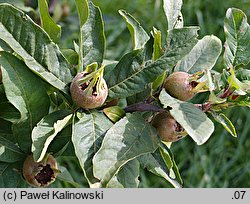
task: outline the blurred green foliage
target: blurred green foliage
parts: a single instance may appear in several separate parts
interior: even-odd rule
[[[197,146],[190,138],[186,138],[172,145],[172,150],[175,156],[175,159],[184,181],[184,187],[250,187],[250,125],[250,114],[248,108],[235,108],[226,111],[226,115],[231,119],[237,130],[238,138],[231,137],[227,131],[220,125],[216,122],[216,130],[208,142],[201,146]],[[105,23],[105,32],[107,40],[107,47],[106,58],[117,60],[132,48],[130,36],[125,23],[122,18],[118,13],[118,9],[124,9],[135,17],[141,24],[147,32],[151,31],[153,26],[162,31],[164,41],[167,25],[162,6],[162,0],[93,0],[93,2],[101,8]],[[182,10],[185,25],[200,25],[200,38],[205,35],[213,34],[217,36],[224,42],[223,24],[226,11],[229,7],[234,7],[242,9],[250,17],[250,0],[183,0],[184,4]],[[78,19],[76,9],[72,0],[50,0],[50,3],[56,2],[51,9],[51,14],[62,26],[62,34],[61,47],[73,47],[73,41],[78,42]],[[143,170],[141,170],[141,187],[171,187],[165,180]],[[81,181],[82,173],[75,159],[64,158],[60,158],[60,162],[63,166],[67,167],[76,181],[82,184],[82,187],[86,186],[86,181]],[[223,67],[222,60],[220,58],[214,69],[220,70]],[[36,8],[36,1],[30,1],[26,0],[26,3]],[[69,6],[69,13],[63,13],[65,6]],[[62,187],[72,187],[67,185],[62,184]]]

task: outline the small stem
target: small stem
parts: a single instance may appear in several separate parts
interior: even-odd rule
[[[209,103],[199,104],[194,104],[195,106],[204,112],[207,112],[211,110],[212,104],[208,102]]]
[[[232,89],[229,87],[226,89],[225,90],[225,91],[219,95],[218,96],[218,97],[223,99],[227,98],[233,94],[234,90],[230,90]]]
[[[167,111],[157,106],[153,105],[143,102],[138,102],[140,103],[133,104],[124,108],[124,111],[128,113],[135,112],[142,112],[147,111],[158,112],[162,112]]]

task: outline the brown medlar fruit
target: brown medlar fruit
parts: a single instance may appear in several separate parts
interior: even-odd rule
[[[196,93],[194,90],[194,89],[198,84],[199,83],[194,80],[192,80],[192,75],[189,74],[185,72],[175,72],[166,78],[166,79],[164,83],[164,87],[167,92],[172,96],[180,100],[185,101],[189,100],[194,97],[194,96]]]
[[[85,109],[91,109],[99,107],[103,105],[106,100],[108,93],[108,88],[106,83],[104,79],[103,78],[103,70],[97,70],[97,71],[90,73],[86,71],[80,73],[76,75],[76,76],[72,81],[70,88],[71,95],[72,99],[77,105],[78,106]]]
[[[24,162],[23,167],[23,175],[27,183],[35,187],[46,187],[55,181],[57,175],[60,171],[57,168],[57,163],[55,159],[52,155],[48,155],[40,162],[38,162],[34,161],[33,155],[29,155]]]
[[[183,128],[170,114],[169,112],[162,112],[160,113],[159,113],[155,116],[153,118],[151,122],[152,126],[154,126],[157,130],[161,140],[167,142],[173,142],[177,141],[187,135],[186,131]]]

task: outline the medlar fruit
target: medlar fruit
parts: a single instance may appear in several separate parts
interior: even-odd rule
[[[55,159],[52,155],[47,155],[42,162],[35,162],[33,156],[34,155],[29,155],[24,162],[23,167],[23,175],[27,183],[35,187],[46,187],[55,181],[57,175],[60,171],[57,168],[57,163]]]
[[[196,93],[194,90],[194,89],[198,84],[198,82],[194,81],[192,81],[192,76],[185,72],[175,72],[173,73],[167,77],[164,83],[164,87],[167,92],[172,96],[180,100],[185,101],[190,100]]]
[[[183,128],[168,112],[163,112],[159,113],[155,116],[153,118],[151,122],[152,126],[154,126],[157,130],[161,140],[167,142],[173,142],[177,141],[187,135],[186,131]]]
[[[72,99],[77,105],[78,106],[85,109],[91,109],[99,107],[103,105],[107,97],[108,93],[108,88],[106,83],[104,79],[103,78],[103,70],[101,67],[101,69],[94,72],[90,73],[87,71],[82,72],[76,75],[76,76],[72,81],[70,88],[71,95]]]

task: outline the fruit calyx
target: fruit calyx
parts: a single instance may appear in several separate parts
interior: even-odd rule
[[[157,130],[161,140],[165,142],[175,142],[187,135],[187,133],[181,125],[171,116],[169,112],[165,111],[165,112],[158,113],[158,114],[154,116],[151,122],[152,126],[154,126]]]
[[[86,109],[91,109],[99,107],[103,105],[106,100],[108,92],[107,84],[106,83],[103,77],[104,66],[103,65],[100,69],[96,70],[97,66],[98,66],[97,63],[93,63],[87,67],[85,71],[78,74],[76,76],[72,81],[70,88],[71,95],[74,102],[80,107]]]
[[[36,162],[33,157],[33,155],[29,155],[24,162],[23,167],[23,175],[26,181],[31,185],[35,187],[46,187],[48,186],[55,181],[56,178],[58,173],[60,172],[57,168],[57,163],[55,159],[52,155],[46,155],[44,159],[40,162]]]

